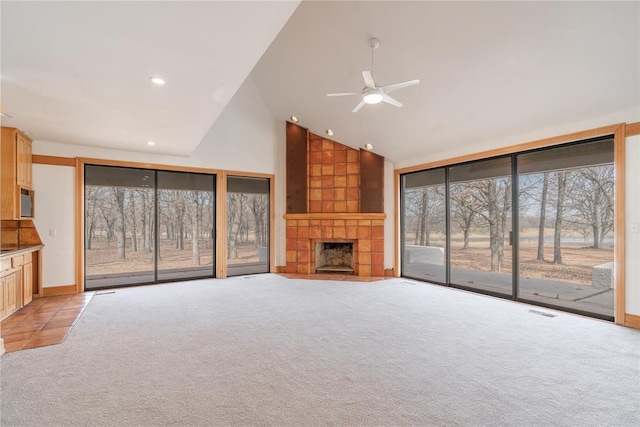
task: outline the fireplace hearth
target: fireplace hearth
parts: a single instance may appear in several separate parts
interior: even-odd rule
[[[353,242],[317,242],[315,250],[316,256],[316,273],[331,273],[354,274],[353,247]]]

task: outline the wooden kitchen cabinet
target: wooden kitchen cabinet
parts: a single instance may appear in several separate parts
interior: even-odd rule
[[[29,213],[21,212],[21,195],[25,195],[29,204],[33,203],[32,147],[32,140],[17,128],[1,127],[1,166],[0,183],[1,189],[0,202],[0,219],[6,219],[32,218],[33,214],[33,206],[26,210]]]
[[[11,272],[3,276],[0,280],[1,291],[0,294],[2,295],[1,314],[0,318],[3,318],[17,310],[21,305],[19,301],[20,293],[20,287],[22,283],[21,275],[22,271],[19,269]]]
[[[0,260],[0,320],[2,320],[32,301],[34,296],[34,289],[37,293],[39,288],[37,264],[41,246],[39,246],[32,251],[27,250],[19,251],[15,254],[7,254],[2,256]]]
[[[33,300],[33,279],[34,277],[33,270],[32,253],[24,254],[24,262],[25,262],[22,266],[22,307],[29,303]]]
[[[29,189],[33,189],[32,174],[32,141],[25,135],[21,132],[16,130],[15,134],[16,144],[16,182],[18,186]]]

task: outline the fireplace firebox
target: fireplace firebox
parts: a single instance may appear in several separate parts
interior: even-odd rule
[[[315,250],[316,256],[316,273],[331,273],[354,274],[354,247],[353,242],[317,242]]]

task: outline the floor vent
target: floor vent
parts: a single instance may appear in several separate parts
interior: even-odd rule
[[[115,291],[108,291],[110,292],[105,292],[95,293],[94,296],[105,295],[111,294],[115,294],[117,292]]]
[[[529,312],[530,313],[547,317],[551,317],[552,318],[557,317],[557,315],[536,310],[528,310]]]

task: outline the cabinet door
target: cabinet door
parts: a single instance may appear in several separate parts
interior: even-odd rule
[[[0,319],[3,319],[7,313],[5,309],[5,292],[6,276],[0,278]]]
[[[25,187],[31,189],[32,187],[32,142],[22,134],[18,133],[16,138],[17,148],[17,174],[16,181],[18,186]]]
[[[33,297],[33,262],[28,262],[22,266],[22,306],[26,305],[32,301]]]
[[[18,309],[18,286],[21,281],[20,271],[17,272],[4,277],[4,302],[5,314],[9,314]]]

